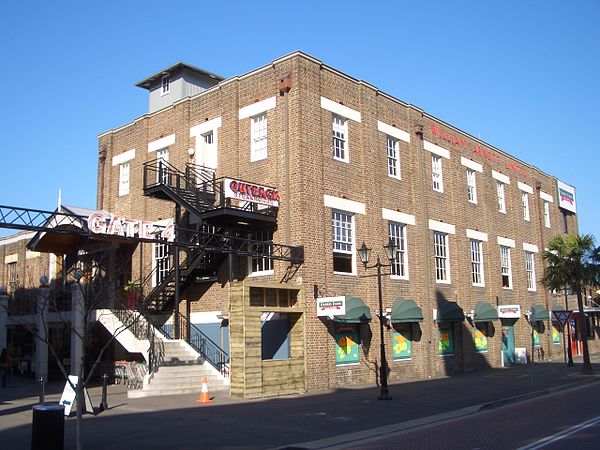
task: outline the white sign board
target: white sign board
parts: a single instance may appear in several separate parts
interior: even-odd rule
[[[317,298],[317,317],[324,316],[332,316],[343,315],[346,313],[345,302],[345,296],[338,296],[336,297],[323,297]]]
[[[571,212],[576,213],[576,203],[575,188],[558,180],[557,181],[557,186],[559,203],[558,206]]]
[[[521,317],[521,310],[520,305],[498,305],[498,318],[513,318],[517,319]]]
[[[226,198],[233,198],[249,202],[270,206],[279,207],[279,194],[276,188],[255,184],[233,179],[225,178],[224,181],[224,190]]]
[[[76,397],[76,393],[73,387],[77,388],[78,380],[78,376],[69,375],[70,382],[66,380],[65,385],[59,404],[64,406],[64,415],[69,416],[73,405],[75,402]],[[87,389],[84,388],[84,393],[85,405],[84,412],[94,413],[93,407]]]

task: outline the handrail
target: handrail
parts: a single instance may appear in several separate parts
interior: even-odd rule
[[[179,335],[184,337],[185,341],[224,376],[229,376],[229,355],[217,344],[213,341],[197,327],[193,324],[182,314],[176,311],[174,314],[179,314]],[[170,331],[162,325],[161,331],[172,340],[177,334],[175,328],[175,323]]]

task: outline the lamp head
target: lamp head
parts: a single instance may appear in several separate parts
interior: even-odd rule
[[[362,244],[358,251],[360,259],[364,266],[366,266],[367,265],[370,258],[371,253],[371,249],[367,247],[364,242]]]

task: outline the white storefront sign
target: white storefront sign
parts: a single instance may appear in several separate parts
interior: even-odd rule
[[[576,213],[576,203],[575,188],[567,184],[557,180],[557,186],[559,203],[559,207],[567,210],[571,212]]]
[[[142,220],[119,217],[111,214],[107,217],[101,213],[96,212],[89,215],[87,222],[88,228],[92,233],[99,234],[105,234],[126,237],[132,237],[150,239],[155,239],[160,238],[170,242],[175,238],[173,219],[167,219],[154,222]]]
[[[279,194],[277,189],[270,187],[227,178],[224,178],[224,189],[226,198],[233,198],[263,205],[278,207],[279,205]]]
[[[346,313],[345,302],[345,296],[338,296],[336,297],[321,297],[316,299],[317,303],[317,317],[326,316],[332,316],[343,315]]]
[[[498,318],[521,318],[521,310],[520,305],[498,305]]]

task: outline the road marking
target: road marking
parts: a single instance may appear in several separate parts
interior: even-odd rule
[[[556,442],[562,439],[585,429],[593,426],[600,423],[600,416],[596,417],[555,434],[542,439],[529,445],[520,448],[517,450],[534,450],[539,449]]]

